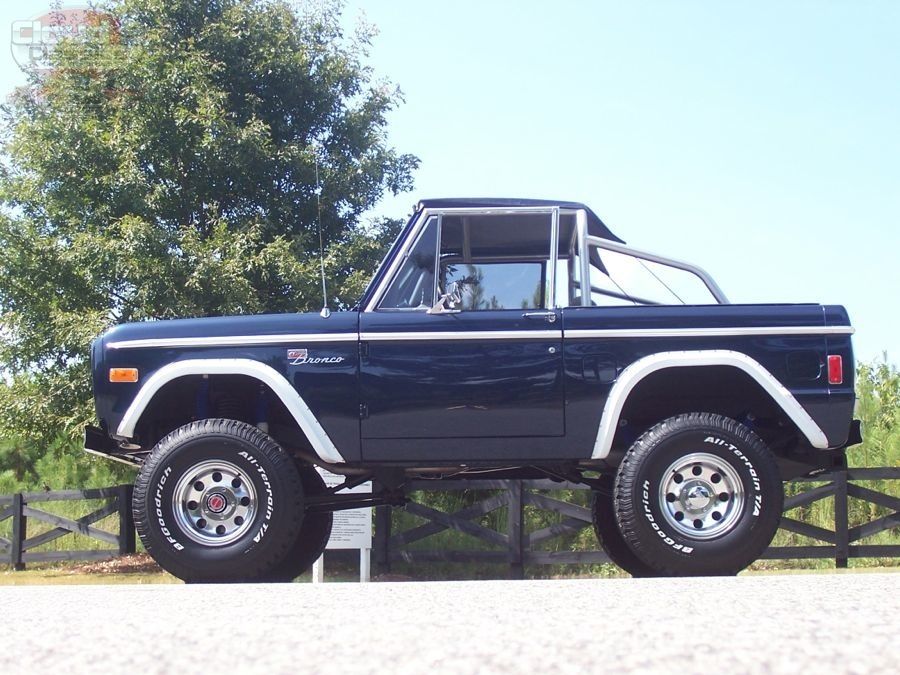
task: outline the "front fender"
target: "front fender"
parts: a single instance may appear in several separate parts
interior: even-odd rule
[[[143,384],[119,423],[115,436],[122,440],[131,439],[142,415],[160,389],[167,384],[181,377],[201,375],[243,375],[251,377],[268,386],[280,399],[305,434],[314,450],[323,461],[330,463],[344,463],[344,459],[307,404],[286,378],[271,367],[254,359],[195,359],[180,361],[161,367]]]

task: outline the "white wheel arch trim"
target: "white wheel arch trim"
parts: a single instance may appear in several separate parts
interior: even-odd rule
[[[592,454],[592,459],[605,459],[609,454],[622,411],[630,393],[639,382],[652,373],[668,368],[681,367],[724,366],[735,367],[751,376],[782,409],[806,437],[813,447],[820,449],[828,449],[828,440],[824,433],[788,389],[757,361],[742,353],[728,350],[705,350],[697,351],[663,352],[646,356],[626,367],[614,384],[606,401]]]
[[[132,438],[139,419],[158,391],[169,382],[182,377],[192,375],[244,375],[252,377],[269,386],[286,407],[307,437],[314,450],[323,461],[330,463],[341,463],[345,461],[306,403],[285,377],[269,366],[251,359],[195,359],[176,362],[160,368],[145,382],[119,424],[116,435],[122,438]]]

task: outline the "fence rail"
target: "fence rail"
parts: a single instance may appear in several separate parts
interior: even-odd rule
[[[483,499],[454,513],[445,513],[415,502],[406,505],[407,512],[424,519],[425,523],[397,533],[391,531],[392,507],[377,507],[374,550],[379,571],[389,571],[392,562],[424,563],[437,562],[490,562],[508,564],[511,578],[522,577],[524,565],[565,563],[574,564],[610,562],[603,550],[577,551],[544,551],[536,549],[536,545],[559,536],[574,534],[593,524],[590,509],[540,493],[547,490],[586,490],[587,486],[544,480],[516,481],[416,481],[409,488],[424,491],[467,490],[495,491]],[[845,470],[792,481],[787,484],[826,483],[785,498],[785,512],[829,498],[834,499],[834,530],[827,529],[784,515],[781,522],[781,529],[817,540],[823,544],[803,546],[771,546],[762,557],[768,559],[834,559],[837,567],[846,567],[850,558],[877,557],[900,557],[900,545],[858,543],[872,535],[900,526],[900,499],[854,483],[877,480],[900,480],[900,467]],[[494,548],[481,550],[410,549],[409,545],[449,530],[465,533]],[[848,508],[851,497],[888,509],[887,514],[853,527],[849,527]],[[560,522],[532,532],[526,532],[524,514],[525,506],[560,514]],[[472,521],[501,508],[507,508],[506,528],[502,532]]]
[[[12,565],[15,570],[24,570],[27,563],[72,560],[94,560],[135,552],[135,532],[131,509],[133,485],[120,485],[108,488],[22,493],[0,497],[0,522],[12,518],[11,535],[9,539],[0,536],[0,562]],[[74,520],[35,507],[34,505],[50,502],[71,502],[85,500],[104,500],[103,506]],[[113,548],[86,550],[33,551],[39,547],[75,533],[109,544]],[[97,522],[118,513],[118,535],[93,526]],[[53,529],[28,537],[28,523],[35,521],[51,525]]]
[[[825,484],[786,498],[784,512],[832,497],[834,498],[834,531],[816,526],[785,516],[781,520],[781,529],[824,542],[829,545],[769,547],[762,557],[768,559],[787,559],[834,558],[837,567],[847,567],[848,558],[881,557],[900,557],[900,545],[883,544],[871,545],[855,543],[876,534],[900,526],[900,499],[853,483],[852,481],[900,480],[900,467],[850,469],[812,478],[797,479],[796,483],[829,481]],[[849,526],[849,498],[853,498],[887,508],[891,513],[854,527]]]

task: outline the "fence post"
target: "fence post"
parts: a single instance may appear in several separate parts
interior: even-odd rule
[[[847,481],[847,469],[837,471],[834,477],[835,492],[834,499],[835,536],[835,562],[837,568],[848,568],[849,546],[848,494]]]
[[[13,499],[12,506],[14,511],[11,538],[11,562],[14,570],[19,571],[25,570],[26,566],[23,560],[23,543],[27,537],[27,519],[24,513],[24,499],[21,493],[13,494]]]
[[[379,574],[388,573],[391,569],[389,543],[391,533],[392,507],[387,505],[375,507],[375,523],[374,544],[376,568]]]
[[[119,548],[119,554],[121,555],[134,553],[136,549],[135,534],[135,529],[132,508],[133,485],[129,484],[119,485],[117,489],[117,501],[119,520],[119,534],[118,538]]]
[[[509,579],[524,579],[523,556],[523,486],[520,480],[507,481],[508,501],[508,524],[509,560]]]

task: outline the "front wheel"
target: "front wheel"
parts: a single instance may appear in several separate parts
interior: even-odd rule
[[[261,580],[283,560],[293,545],[302,526],[304,507],[304,490],[298,471],[290,457],[269,437],[251,425],[228,419],[206,419],[179,428],[158,442],[142,466],[135,484],[133,507],[136,528],[146,549],[165,570],[188,582],[225,582]]]
[[[783,503],[783,488],[776,462],[764,442],[748,428],[729,418],[709,413],[691,413],[670,418],[651,428],[635,442],[620,465],[614,488],[614,510],[623,540],[638,559],[662,575],[681,576],[706,575],[733,575],[755,561],[770,543],[779,525]]]

